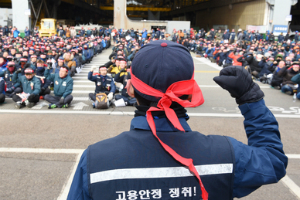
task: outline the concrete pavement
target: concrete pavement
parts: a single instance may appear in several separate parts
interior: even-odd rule
[[[93,143],[115,136],[123,131],[129,130],[130,121],[133,117],[134,108],[128,107],[111,108],[107,110],[94,110],[87,98],[88,93],[94,91],[94,83],[87,81],[87,74],[91,66],[95,64],[100,65],[106,62],[111,51],[107,50],[94,59],[90,65],[86,65],[84,69],[80,74],[76,74],[74,80],[74,106],[67,109],[60,109],[48,110],[45,102],[41,102],[35,107],[31,109],[26,108],[19,110],[14,109],[12,100],[7,100],[5,104],[0,106],[1,125],[0,138],[0,200],[23,199],[65,199],[78,157],[83,150]],[[231,136],[247,144],[247,140],[243,126],[243,119],[234,100],[228,93],[214,83],[212,78],[217,75],[221,68],[205,59],[201,58],[194,58],[195,68],[195,78],[203,91],[205,103],[197,108],[189,108],[188,112],[191,117],[189,121],[191,128],[205,134],[218,134]],[[300,186],[300,151],[299,146],[300,140],[299,133],[300,101],[293,102],[292,97],[270,88],[266,85],[260,84],[265,94],[265,100],[267,105],[277,117],[285,152],[291,157],[287,170],[287,179],[278,183],[262,187],[244,199],[250,200],[265,199],[280,200],[284,199],[293,200],[299,199],[293,191]]]

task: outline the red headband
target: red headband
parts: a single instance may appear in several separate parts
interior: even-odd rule
[[[25,69],[24,73],[26,74],[27,73],[34,73],[34,70],[30,69]]]
[[[196,176],[199,181],[200,186],[202,193],[202,200],[208,200],[208,194],[204,187],[198,172],[195,167],[191,158],[185,158],[181,156],[177,153],[170,147],[162,141],[159,138],[156,133],[156,129],[152,114],[153,111],[164,111],[168,119],[176,129],[184,132],[185,131],[181,125],[174,110],[170,108],[172,102],[176,102],[184,107],[196,107],[201,105],[204,103],[204,99],[201,90],[198,85],[193,76],[190,80],[187,80],[176,82],[169,86],[165,93],[153,88],[145,83],[139,79],[133,74],[131,69],[130,73],[131,75],[131,80],[129,80],[136,89],[144,94],[156,97],[161,97],[156,107],[150,107],[146,113],[147,121],[151,129],[153,134],[157,139],[164,149],[176,160],[182,164],[188,167],[191,172]],[[177,97],[190,94],[192,95],[191,101],[187,100],[183,100]]]
[[[68,73],[68,69],[64,67],[61,67],[60,70],[67,71]]]

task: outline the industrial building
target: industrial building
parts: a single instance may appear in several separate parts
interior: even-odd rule
[[[212,28],[219,29],[239,29],[258,30],[261,32],[269,31],[280,32],[286,32],[290,29],[294,30],[299,29],[297,25],[300,20],[300,7],[297,0],[126,0],[25,0],[0,0],[0,6],[1,10],[0,25],[12,25],[17,27],[22,31],[27,26],[32,28],[39,25],[39,21],[43,18],[53,18],[70,25],[86,24],[90,23],[99,24],[104,26],[113,25],[118,28],[122,28],[127,29],[131,28],[140,29],[147,28],[168,27],[169,21],[176,21],[179,26],[179,21],[188,21],[193,29],[197,29],[203,28],[207,30]]]

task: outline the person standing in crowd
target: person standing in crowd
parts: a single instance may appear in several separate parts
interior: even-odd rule
[[[178,35],[179,39],[179,43],[182,44],[184,37],[184,32],[181,30],[179,30],[179,34]]]
[[[234,29],[232,29],[232,31],[230,35],[230,44],[233,44],[235,41],[236,34]]]
[[[24,33],[25,33],[25,37],[29,37],[30,35],[30,29],[29,31],[28,27],[26,27]]]
[[[215,82],[230,93],[238,105],[245,119],[244,125],[248,140],[248,145],[228,136],[212,135],[206,136],[196,131],[192,131],[187,122],[189,118],[184,108],[200,106],[205,102],[198,84],[194,79],[194,64],[193,59],[188,50],[180,44],[163,40],[151,42],[142,47],[133,60],[131,68],[131,79],[127,86],[128,94],[137,99],[138,106],[130,125],[130,130],[117,136],[91,145],[83,153],[79,162],[68,196],[67,200],[114,199],[137,198],[141,196],[149,199],[194,198],[206,200],[211,199],[227,199],[240,198],[248,195],[263,185],[277,182],[285,176],[288,159],[284,152],[277,121],[263,100],[264,94],[258,85],[254,83],[250,74],[243,68],[238,66],[228,67],[220,71],[220,75],[214,78]],[[194,188],[194,196],[190,195],[180,196],[176,188],[186,188]],[[205,175],[199,175],[198,170],[204,171]],[[161,66],[165,66],[165,70],[160,70]],[[218,172],[222,168],[222,173]]]
[[[65,35],[65,31],[64,31],[62,26],[60,26],[58,31],[58,35],[61,37],[63,37]]]
[[[216,42],[221,42],[222,38],[222,36],[221,29],[217,31],[219,32],[216,33]]]
[[[66,38],[70,38],[71,36],[71,32],[69,28],[67,27],[66,26],[65,33]]]
[[[222,39],[225,41],[223,42],[227,42],[228,43],[230,36],[229,30],[225,30],[224,35],[223,33]]]

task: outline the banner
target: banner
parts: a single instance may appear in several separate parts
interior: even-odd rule
[[[286,25],[274,25],[273,28],[273,33],[276,34],[274,33],[280,34],[281,33],[286,34],[288,31],[288,26]]]
[[[266,31],[266,26],[259,26],[247,25],[246,28],[246,30],[258,32],[256,31],[259,31],[259,33],[266,33],[267,29]]]

